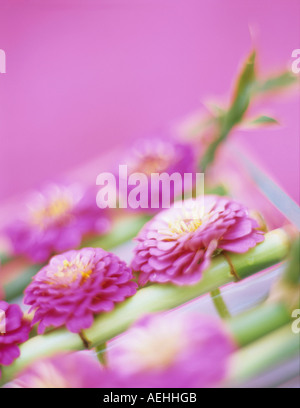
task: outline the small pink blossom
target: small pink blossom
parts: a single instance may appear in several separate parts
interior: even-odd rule
[[[182,208],[172,208],[161,212],[145,225],[136,239],[138,243],[135,249],[135,254],[132,263],[132,268],[139,273],[139,282],[142,286],[149,281],[162,283],[169,282],[179,285],[192,285],[201,279],[203,271],[209,266],[211,258],[217,250],[224,250],[239,253],[245,252],[264,240],[263,233],[258,230],[259,226],[256,220],[250,217],[247,209],[241,204],[228,198],[215,196],[205,196],[196,200],[189,199],[182,204]]]
[[[150,139],[139,140],[123,157],[120,161],[121,164],[127,165],[128,173],[128,177],[134,173],[142,173],[145,177],[145,182],[139,186],[141,191],[140,196],[144,196],[148,197],[148,202],[142,210],[153,213],[153,211],[157,212],[159,208],[163,208],[162,186],[151,183],[151,175],[154,173],[160,174],[164,173],[168,175],[179,174],[183,178],[186,173],[193,174],[192,183],[195,182],[195,174],[197,167],[196,156],[191,145],[183,142],[175,141],[170,138],[165,139],[154,136]],[[192,189],[192,184],[188,186],[184,186],[170,183],[170,202],[172,203],[177,196],[183,194],[184,190]],[[135,186],[129,186],[127,193],[128,197]],[[151,197],[157,204],[157,208],[153,208]],[[121,190],[120,195],[124,193]],[[123,180],[118,177],[119,181]],[[127,183],[127,180],[122,181]]]
[[[59,327],[65,325],[71,332],[78,333],[83,329],[89,328],[92,324],[94,315],[112,310],[116,304],[135,294],[137,286],[132,280],[133,276],[130,268],[115,255],[107,252],[100,248],[86,248],[78,251],[70,251],[52,258],[47,266],[43,267],[39,273],[34,277],[32,282],[25,291],[24,303],[31,306],[30,311],[35,313],[32,324],[39,323],[38,333],[43,333],[48,326]]]
[[[45,262],[53,255],[79,246],[84,236],[91,234],[101,234],[107,232],[110,227],[110,222],[105,212],[97,207],[95,191],[85,189],[82,185],[58,185],[52,184],[39,193],[34,194],[27,204],[22,216],[9,224],[5,230],[7,236],[11,242],[13,250],[16,255],[25,255],[35,262]]]
[[[107,377],[106,373],[97,360],[87,353],[71,353],[69,354],[60,354],[53,357],[39,360],[26,369],[13,381],[7,384],[5,388],[31,388],[35,389],[56,388],[103,388],[107,382]]]
[[[149,315],[135,324],[120,340],[119,344],[108,350],[108,360],[110,369],[118,375],[119,387],[157,388],[213,387],[225,378],[228,371],[228,365],[231,354],[235,349],[234,342],[219,320],[207,316],[170,314],[164,315]]]
[[[0,301],[0,366],[2,365],[7,366],[13,363],[14,360],[19,357],[20,353],[18,345],[28,340],[29,336],[30,328],[30,324],[23,316],[23,314],[19,306],[14,304],[9,304],[4,301]],[[1,375],[1,369],[0,371],[0,377]]]

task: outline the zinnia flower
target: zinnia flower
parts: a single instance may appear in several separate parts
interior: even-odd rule
[[[224,250],[239,253],[245,252],[264,240],[263,233],[258,230],[259,226],[256,220],[250,217],[246,208],[239,203],[228,198],[213,196],[206,196],[199,199],[185,201],[180,208],[172,208],[161,212],[145,225],[136,239],[138,242],[132,264],[133,269],[140,272],[139,283],[143,285],[149,281],[162,283],[169,282],[179,285],[193,284],[200,280],[203,272],[210,264],[210,260],[216,250]]]
[[[5,388],[71,388],[103,388],[107,381],[107,376],[97,360],[87,353],[72,353],[68,354],[60,354],[53,357],[36,361],[15,379],[11,383],[7,384]]]
[[[30,325],[28,321],[24,319],[23,314],[19,306],[14,304],[9,304],[4,301],[0,301],[0,366],[2,365],[7,366],[13,363],[14,360],[19,357],[20,353],[18,345],[28,340],[29,336],[30,329]],[[0,377],[1,375],[1,369],[0,371]]]
[[[15,254],[28,256],[33,262],[42,262],[46,261],[54,254],[62,252],[71,249],[80,245],[84,236],[88,234],[104,233],[108,231],[110,224],[105,212],[99,209],[96,204],[96,196],[95,192],[85,190],[82,186],[76,185],[50,185],[42,193],[36,193],[28,203],[22,218],[18,219],[14,221],[6,227],[5,231],[11,242]]]
[[[128,173],[128,177],[134,173],[144,174],[145,178],[145,182],[138,186],[141,191],[140,197],[148,197],[148,202],[142,209],[152,212],[156,211],[160,208],[163,208],[163,204],[162,189],[161,185],[155,185],[151,184],[151,175],[155,173],[161,174],[165,173],[168,175],[179,174],[183,180],[184,174],[189,173],[193,175],[192,184],[187,186],[177,185],[172,183],[170,186],[170,201],[173,202],[175,198],[186,190],[191,190],[195,181],[195,173],[197,168],[196,157],[191,145],[169,139],[166,140],[155,137],[154,138],[139,141],[125,154],[121,163],[127,165]],[[153,208],[151,201],[151,197],[155,197],[158,204],[157,208]],[[136,186],[128,186],[127,197]],[[119,182],[128,182],[124,180],[118,176]],[[120,196],[124,193],[120,190]]]
[[[186,315],[173,314],[163,315],[151,315],[144,318],[134,325],[115,346],[108,350],[108,362],[110,369],[118,372],[120,387],[159,388],[212,387],[219,383],[227,375],[229,358],[236,347],[234,342],[220,321],[214,318],[192,314]]]
[[[24,304],[31,305],[30,312],[34,311],[34,316],[32,324],[39,323],[38,333],[43,333],[48,326],[59,327],[65,325],[71,332],[78,333],[83,329],[89,328],[93,322],[93,315],[103,312],[111,311],[117,303],[121,302],[126,298],[135,294],[137,285],[132,280],[132,271],[116,256],[101,249],[86,248],[78,251],[70,251],[52,258],[47,266],[43,267],[34,278],[32,282],[25,291]]]

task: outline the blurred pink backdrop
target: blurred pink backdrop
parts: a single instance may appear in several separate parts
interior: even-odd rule
[[[0,49],[5,50],[7,58],[7,74],[0,74],[0,200],[4,199],[33,187],[91,159],[119,144],[127,144],[135,138],[140,137],[199,108],[202,100],[210,96],[228,97],[233,78],[241,61],[250,50],[249,23],[256,33],[261,72],[275,71],[290,67],[292,50],[299,48],[300,4],[298,0],[74,0],[46,0],[34,1],[0,0]],[[275,113],[282,125],[271,130],[257,130],[235,133],[234,138],[240,140],[277,181],[295,200],[299,200],[299,94],[271,104],[266,113]]]

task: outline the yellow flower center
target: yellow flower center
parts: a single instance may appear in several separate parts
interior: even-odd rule
[[[177,234],[181,234],[193,232],[197,230],[202,224],[202,220],[198,219],[197,220],[191,219],[184,219],[182,220],[176,220],[170,223],[169,224],[169,228],[171,232]]]
[[[196,203],[190,208],[172,209],[170,213],[171,215],[170,217],[166,216],[166,221],[168,225],[168,229],[159,232],[165,235],[171,236],[175,234],[178,235],[186,234],[194,232],[201,226],[203,222],[210,214],[205,214],[204,207]]]
[[[33,223],[41,228],[47,227],[48,225],[53,223],[66,221],[69,217],[69,212],[72,207],[71,199],[67,197],[61,197],[55,199],[47,205],[37,210],[33,211],[32,218]]]
[[[74,282],[78,280],[81,285],[89,279],[92,273],[91,265],[84,265],[79,259],[75,259],[75,260],[71,262],[67,260],[64,260],[62,265],[58,269],[54,274],[52,270],[48,271],[47,276],[52,279],[47,283],[52,284],[58,284],[64,286],[68,286]]]

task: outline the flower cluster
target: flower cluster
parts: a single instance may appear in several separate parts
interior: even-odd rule
[[[135,249],[135,254],[132,264],[132,268],[140,273],[138,282],[143,285],[149,281],[162,283],[169,282],[179,285],[193,284],[200,280],[203,272],[209,265],[211,258],[217,250],[224,250],[239,253],[245,252],[264,240],[263,233],[258,230],[259,226],[256,220],[250,217],[247,209],[241,204],[228,198],[215,196],[205,196],[195,200],[190,199],[184,202],[180,208],[175,207],[161,212],[148,222],[139,234],[137,238],[138,243]]]
[[[30,325],[28,321],[23,317],[23,314],[19,306],[14,304],[11,305],[3,301],[0,301],[0,365],[7,366],[11,364],[15,359],[19,357],[20,353],[18,345],[28,340],[29,336],[30,329]],[[1,377],[1,370],[0,375]]]
[[[35,262],[45,262],[54,254],[78,247],[81,243],[84,236],[90,234],[107,232],[110,226],[110,222],[105,213],[97,207],[95,197],[95,192],[87,190],[81,186],[77,185],[53,185],[47,187],[43,192],[35,194],[29,201],[22,217],[13,221],[6,227],[5,231],[12,244],[13,250],[16,255],[25,255]]]
[[[194,314],[184,315],[173,314],[169,315],[158,314],[146,316],[136,323],[129,330],[116,344],[107,351],[107,364],[105,368],[101,367],[95,356],[86,352],[59,355],[35,362],[9,384],[7,388],[145,388],[189,388],[193,387],[202,388],[212,387],[220,384],[228,375],[230,358],[236,347],[235,343],[221,322],[208,316],[202,316]]]
[[[59,327],[65,325],[71,332],[78,333],[83,329],[89,328],[93,322],[93,316],[102,312],[107,312],[112,310],[116,304],[135,294],[137,286],[132,280],[132,271],[115,255],[98,248],[87,248],[77,251],[70,251],[52,258],[47,266],[42,268],[25,291],[24,303],[31,306],[30,311],[34,311],[34,316],[32,324],[39,323],[38,333],[43,333],[48,326]]]
[[[94,186],[74,184],[52,184],[34,195],[21,209],[21,214],[4,228],[4,241],[9,241],[10,247],[1,258],[4,265],[0,282],[0,370],[1,384],[16,375],[6,388],[204,388],[231,385],[240,386],[265,370],[270,362],[273,366],[293,356],[298,339],[278,330],[292,305],[299,303],[299,278],[294,272],[298,265],[297,248],[290,265],[280,285],[275,284],[266,306],[271,307],[272,322],[265,327],[266,308],[260,304],[258,316],[257,307],[237,324],[235,318],[231,318],[217,286],[233,280],[234,275],[244,277],[284,260],[287,256],[294,231],[284,228],[269,233],[264,244],[244,256],[234,256],[229,253],[243,254],[265,240],[263,218],[232,198],[204,194],[203,171],[207,176],[206,190],[238,197],[266,215],[268,226],[280,227],[286,222],[253,188],[252,181],[239,165],[232,162],[232,149],[222,149],[224,143],[235,129],[242,126],[276,124],[276,119],[263,115],[248,119],[253,97],[281,89],[296,80],[289,72],[261,79],[256,76],[256,51],[252,49],[237,78],[230,103],[221,107],[209,102],[203,114],[197,113],[176,130],[177,136],[165,132],[139,141],[119,158],[116,165],[110,164],[113,173],[100,173]],[[188,312],[189,308],[172,311],[168,310],[196,297],[210,290],[214,306],[224,320]],[[154,217],[138,233],[130,267],[114,254],[99,248],[80,248],[102,242],[104,247],[113,247],[136,234],[137,229],[150,215]],[[2,301],[21,296],[25,288],[23,303],[27,306],[28,320],[24,315],[20,306]],[[262,363],[264,347],[268,347],[271,340],[275,345]],[[119,208],[113,221],[113,231],[108,208]],[[137,291],[136,278],[141,287],[154,281],[158,284]],[[89,350],[58,354],[63,350],[81,349],[83,345]],[[41,268],[28,285],[28,279],[37,268]],[[88,178],[93,178],[92,166],[88,166]],[[164,313],[148,315],[149,311],[164,310]],[[76,335],[56,330],[63,327]],[[112,340],[106,351],[103,343]],[[23,266],[36,262],[25,271]],[[126,333],[120,333],[133,321]],[[129,207],[135,214],[124,212]],[[26,369],[20,373],[15,372],[21,367]],[[97,359],[96,352],[105,353]],[[13,364],[22,352],[22,358]],[[253,355],[259,362],[253,364]],[[255,356],[259,344],[260,354]],[[109,232],[108,236],[95,237]],[[277,352],[284,348],[288,353]],[[20,346],[30,338],[26,346]],[[208,270],[214,257],[213,267]],[[7,371],[4,366],[12,365]]]

